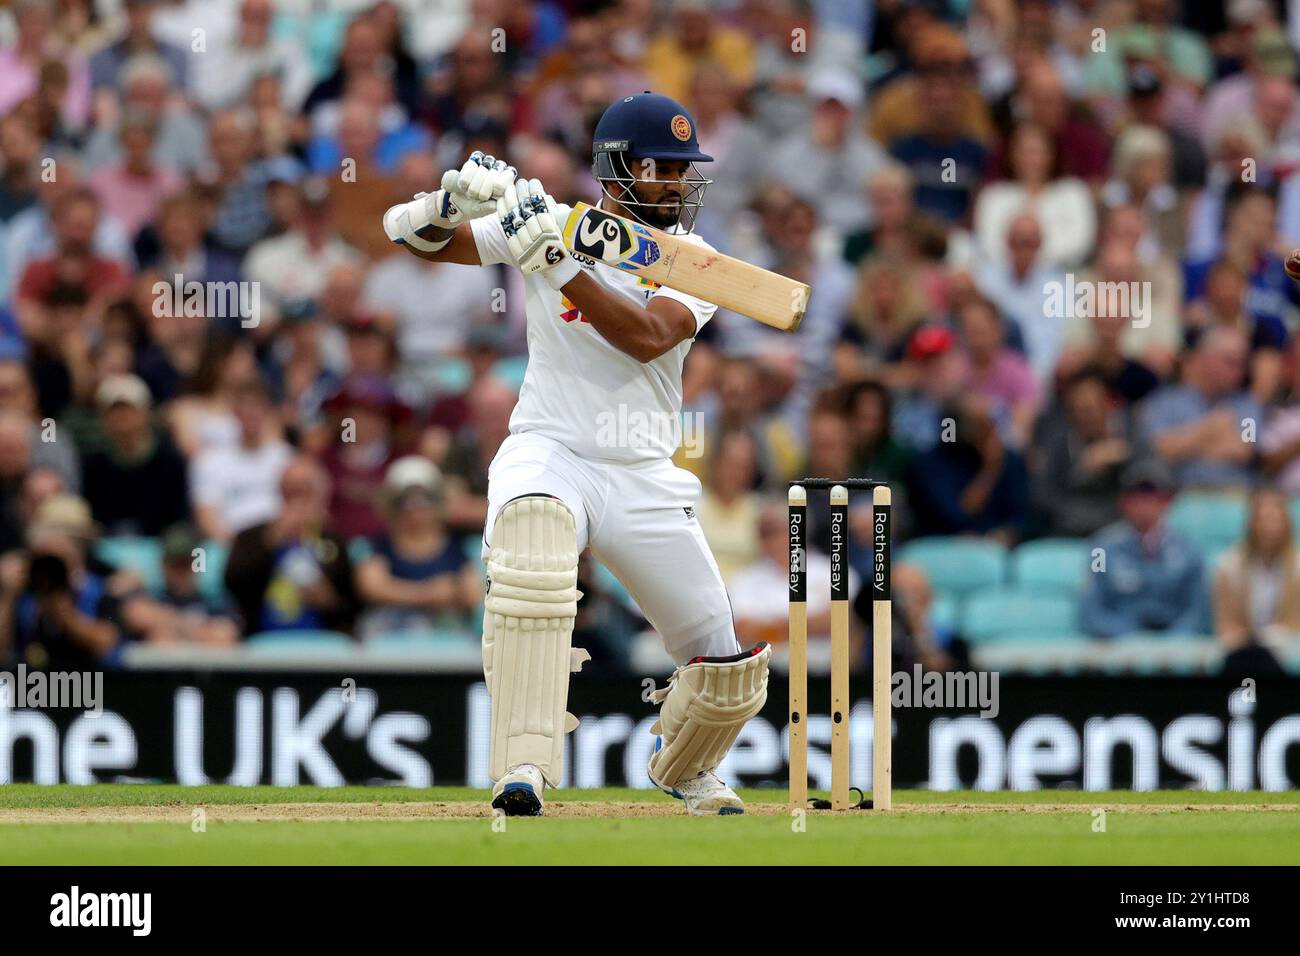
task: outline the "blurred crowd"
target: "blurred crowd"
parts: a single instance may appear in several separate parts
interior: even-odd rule
[[[695,342],[686,365],[683,465],[704,483],[699,514],[730,589],[742,639],[784,628],[785,482],[800,475],[874,477],[893,485],[900,542],[928,536],[1091,539],[1125,570],[1088,579],[1078,629],[1100,638],[1140,631],[1216,634],[1234,652],[1300,628],[1300,562],[1291,543],[1289,496],[1300,495],[1300,370],[1293,345],[1300,295],[1283,262],[1300,240],[1300,16],[1274,0],[547,0],[10,0],[0,21],[0,658],[112,661],[129,640],[232,645],[257,632],[334,631],[365,639],[435,628],[476,632],[487,466],[505,434],[526,361],[522,280],[511,269],[429,264],[389,245],[379,224],[385,207],[432,188],[473,149],[508,159],[562,202],[592,201],[591,131],[613,99],[649,88],[678,98],[693,112],[711,180],[696,230],[723,251],[806,282],[815,290],[802,328],[791,337],[721,311]],[[1212,554],[1164,521],[1178,494],[1251,496],[1247,537],[1224,554]],[[612,662],[640,623],[635,605],[600,569],[584,564],[581,628]],[[930,582],[906,565],[897,573],[911,655],[941,664],[954,646],[924,614]],[[813,504],[810,541],[826,541],[825,504]],[[161,568],[152,581],[133,553]]]

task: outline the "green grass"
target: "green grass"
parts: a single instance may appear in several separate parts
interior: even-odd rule
[[[499,833],[491,820],[413,818],[343,821],[207,821],[206,832],[192,833],[189,812],[177,814],[176,822],[0,822],[0,862],[19,864],[295,864],[466,863],[499,864],[560,863],[874,863],[1279,864],[1300,861],[1300,793],[1107,792],[947,793],[908,791],[894,795],[899,814],[808,814],[802,833],[785,814],[706,819],[662,817],[508,819]],[[166,807],[183,810],[200,805],[441,801],[483,801],[485,792],[465,789],[175,787],[148,785],[63,787],[0,786],[0,813],[55,808]],[[668,798],[642,790],[557,791],[550,799],[665,803]],[[905,807],[923,804],[1012,804],[1007,810],[905,812]],[[1125,804],[1154,808],[1107,813],[1105,833],[1094,832],[1094,808],[1115,808]],[[1278,810],[1182,810],[1206,804],[1268,804]],[[761,790],[743,794],[752,803],[782,803],[783,791]]]
[[[167,784],[115,784],[46,786],[20,783],[0,786],[0,809],[124,807],[139,806],[251,805],[285,803],[386,803],[487,800],[487,791],[461,787],[420,788],[352,786],[335,788],[312,786],[287,787],[210,785],[189,787]],[[939,791],[907,790],[894,792],[895,805],[932,804],[1013,804],[1022,806],[1068,804],[1092,807],[1126,804],[1196,805],[1257,804],[1300,806],[1300,790],[1271,793],[1260,792],[1173,790],[1145,792],[1125,791],[1090,792],[1077,790],[997,791]],[[674,804],[672,800],[651,790],[627,788],[547,790],[547,801],[615,801]],[[752,803],[783,803],[787,796],[783,789],[741,789],[745,801]]]

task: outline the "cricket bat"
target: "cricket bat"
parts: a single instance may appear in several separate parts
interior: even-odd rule
[[[575,205],[563,228],[563,243],[574,255],[602,262],[743,315],[780,330],[794,333],[802,321],[810,292],[809,286],[718,252],[582,203]]]

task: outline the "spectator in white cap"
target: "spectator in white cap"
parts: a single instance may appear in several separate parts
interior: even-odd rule
[[[883,150],[863,133],[858,114],[864,99],[863,81],[851,72],[840,69],[825,69],[812,74],[807,85],[810,117],[807,129],[787,136],[769,153],[766,175],[770,180],[787,184],[796,194],[814,205],[820,222],[841,234],[861,229],[869,223],[871,212],[864,189],[869,176],[887,160]]]
[[[362,616],[358,630],[363,637],[386,633],[427,630],[440,625],[464,626],[465,615],[478,605],[481,583],[476,566],[468,560],[462,541],[448,534],[443,519],[444,483],[440,471],[427,459],[416,454],[395,460],[386,473],[381,499],[388,530],[373,539],[371,555],[357,567],[357,593],[369,609]]]
[[[164,431],[153,427],[151,394],[145,382],[134,374],[111,375],[99,385],[95,397],[106,445],[83,455],[81,485],[96,521],[110,534],[158,535],[169,525],[189,518],[189,506],[186,498],[187,464]]]
[[[196,172],[210,161],[209,142],[203,126],[194,113],[180,98],[173,97],[176,79],[167,61],[151,53],[140,53],[129,59],[117,73],[121,101],[108,100],[110,107],[95,127],[86,144],[83,155],[87,174],[94,170],[121,161],[122,151],[115,122],[107,122],[108,117],[116,118],[128,112],[140,113],[152,118],[158,125],[153,147],[153,159],[159,165],[185,173]]]

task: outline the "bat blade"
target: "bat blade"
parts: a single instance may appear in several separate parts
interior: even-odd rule
[[[701,299],[783,331],[797,331],[806,309],[810,290],[807,285],[669,234],[582,203],[576,204],[562,229],[564,244],[576,255],[614,266],[670,288]]]

